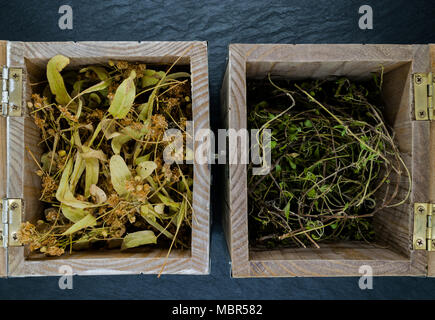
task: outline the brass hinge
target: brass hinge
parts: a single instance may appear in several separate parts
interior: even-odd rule
[[[3,247],[7,248],[8,247],[20,246],[21,244],[19,243],[17,233],[20,227],[22,220],[22,213],[23,203],[22,199],[12,198],[3,199],[1,203],[1,208],[2,222],[0,226],[0,236],[2,243]]]
[[[434,86],[434,80],[433,75],[430,71],[430,73],[417,73],[413,75],[414,89],[414,104],[415,114],[416,120],[432,120],[435,118],[434,113],[434,102],[433,98]]]
[[[414,225],[413,242],[413,246],[415,250],[420,250],[435,251],[435,216],[434,211],[435,204],[423,203],[414,203]]]
[[[22,116],[22,98],[23,92],[22,73],[22,69],[16,68],[9,68],[3,65],[2,74],[2,86],[1,109],[1,115],[5,117],[10,116]]]

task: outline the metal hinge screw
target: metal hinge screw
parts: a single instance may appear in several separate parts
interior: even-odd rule
[[[421,84],[422,82],[422,77],[419,75],[418,74],[415,78],[416,85],[417,84]]]
[[[422,247],[424,245],[424,241],[423,240],[419,238],[418,240],[417,238],[416,244],[418,247]]]
[[[15,202],[14,202],[10,205],[10,209],[13,210],[17,209],[18,208],[18,204]]]
[[[424,206],[419,206],[417,210],[417,211],[421,214],[425,213],[425,209]]]

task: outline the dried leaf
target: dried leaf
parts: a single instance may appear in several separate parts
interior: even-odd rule
[[[82,229],[89,227],[95,226],[96,224],[96,218],[90,213],[83,218],[73,224],[70,228],[65,231],[62,235],[69,235],[74,233]]]
[[[106,139],[109,140],[121,134],[122,133],[116,132],[116,127],[114,119],[104,119],[100,122],[101,126],[101,129]]]
[[[122,244],[121,250],[132,248],[147,244],[153,244],[157,243],[157,239],[153,231],[149,230],[143,230],[145,231],[140,231],[132,233],[127,234],[125,237]]]
[[[65,204],[61,204],[61,209],[64,216],[68,219],[73,222],[77,222],[83,218],[88,214],[88,212],[82,209],[70,207]]]
[[[115,154],[119,154],[121,150],[123,145],[132,139],[130,136],[123,134],[117,132],[117,134],[112,140],[111,145],[112,149]]]
[[[172,208],[178,211],[180,207],[180,203],[176,202],[175,202],[171,199],[163,195],[160,192],[156,194],[162,202],[167,206]]]
[[[128,192],[125,185],[126,181],[131,179],[132,177],[131,173],[122,157],[118,155],[114,155],[110,160],[110,171],[112,184],[115,190],[120,196],[124,196],[128,194]]]
[[[89,70],[90,70],[96,73],[97,77],[102,81],[103,81],[109,78],[109,74],[105,68],[104,67],[96,66],[89,66],[91,67],[83,68],[78,72],[83,73]]]
[[[69,58],[62,55],[57,55],[50,59],[47,65],[47,77],[51,92],[55,95],[57,103],[64,105],[68,104],[72,100],[68,93],[65,87],[64,81],[60,73],[70,62]]]
[[[42,169],[46,172],[48,172],[50,167],[52,157],[53,153],[52,151],[45,153],[41,156],[41,160],[40,160],[42,165]],[[55,155],[55,160],[57,160],[57,155]]]
[[[96,202],[99,204],[106,202],[107,198],[107,196],[105,192],[95,184],[92,184],[90,187],[90,194],[96,198]]]
[[[162,215],[164,212],[165,205],[163,204],[158,204],[154,206],[154,210],[157,214]]]
[[[139,131],[134,129],[130,127],[126,127],[122,129],[120,134],[115,136],[112,140],[111,146],[115,154],[119,154],[123,145],[129,141],[133,139],[137,140],[142,138],[145,134],[145,126],[143,130]]]
[[[185,72],[177,72],[175,73],[171,73],[167,75],[166,76],[166,80],[171,79],[186,78],[190,78],[191,75],[189,73]]]
[[[114,118],[119,119],[123,119],[127,115],[131,108],[133,104],[135,97],[136,93],[136,89],[134,81],[136,74],[134,70],[132,70],[128,78],[123,81],[117,89],[114,97],[108,111]]]
[[[135,159],[135,164],[138,165],[142,162],[147,161],[149,160],[152,153],[151,152],[146,155],[139,157]]]
[[[93,103],[93,106],[98,105],[102,104],[101,103],[101,99],[99,95],[96,93],[94,92],[89,95],[89,101]]]
[[[83,173],[85,169],[85,164],[81,156],[77,153],[75,160],[74,167],[72,174],[70,178],[70,187],[69,187],[72,193],[74,193],[78,182]]]
[[[103,161],[107,161],[107,157],[102,150],[95,150],[86,146],[82,146],[82,151],[84,152],[80,153],[80,154],[83,159],[97,159]]]
[[[84,94],[86,94],[103,90],[110,86],[111,82],[110,80],[104,80],[106,81],[102,81],[90,87],[83,91],[75,97],[75,98]]]
[[[72,94],[74,96],[80,93],[81,91],[81,89],[84,83],[88,82],[88,80],[78,80],[80,81],[76,81],[73,85],[73,89]]]
[[[163,234],[170,239],[174,238],[173,234],[168,231],[161,225],[156,221],[156,214],[154,214],[152,208],[151,211],[149,207],[153,208],[152,207],[150,204],[146,205],[141,206],[141,215],[147,222],[161,233]],[[181,245],[186,246],[184,243],[177,239],[176,241],[181,244]]]
[[[165,76],[165,72],[161,71],[158,72],[154,70],[148,69],[144,71],[144,75],[142,78],[142,87],[147,87],[156,85],[160,80],[161,79]]]
[[[68,182],[71,174],[73,164],[73,160],[69,159],[66,165],[62,174],[60,182],[56,194],[56,199],[60,202],[69,206],[76,208],[81,208],[81,209],[100,206],[100,205],[93,204],[89,202],[83,201],[76,199],[70,189],[70,186]]]
[[[90,193],[90,189],[92,185],[94,185],[98,183],[99,171],[99,162],[97,158],[89,158],[85,160],[86,173],[85,178],[85,197],[89,197]],[[101,203],[99,202],[97,201],[97,203]]]
[[[142,179],[145,179],[152,174],[155,169],[157,168],[157,164],[153,161],[143,161],[138,164],[137,169],[136,167],[137,172]]]

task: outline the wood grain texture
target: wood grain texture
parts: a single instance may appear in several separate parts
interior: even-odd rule
[[[249,247],[248,240],[247,193],[246,182],[247,170],[245,165],[229,165],[229,200],[224,221],[232,262],[233,277],[310,276],[359,276],[359,266],[366,264],[371,266],[375,275],[426,275],[426,254],[422,252],[415,252],[411,250],[413,212],[411,203],[417,199],[428,199],[429,193],[428,164],[430,160],[427,151],[430,123],[415,123],[413,119],[411,74],[415,72],[429,72],[429,51],[426,45],[362,45],[356,44],[330,45],[240,44],[231,44],[229,50],[229,59],[227,73],[223,89],[226,95],[222,100],[228,99],[228,127],[237,129],[246,128],[246,78],[264,78],[269,74],[294,79],[317,78],[325,78],[329,76],[347,76],[357,79],[365,79],[384,66],[385,89],[384,96],[387,105],[386,118],[396,131],[396,137],[402,155],[412,174],[413,190],[409,202],[397,208],[384,210],[375,218],[375,227],[380,235],[378,239],[380,244],[389,244],[387,248],[376,245],[367,246],[361,243],[327,245],[319,249],[305,249],[260,251]],[[401,192],[406,192],[406,177],[398,177],[403,185]],[[229,157],[238,150],[229,149]]]
[[[430,127],[431,132],[430,155],[430,169],[431,167],[430,176],[430,202],[435,203],[435,124],[431,122],[431,129]],[[428,276],[433,277],[435,276],[435,252],[428,252]],[[430,52],[431,70],[435,75],[435,44],[430,44],[429,46]]]
[[[218,166],[219,174],[224,177],[221,182],[223,183],[223,202],[221,206],[223,213],[221,217],[222,219],[223,230],[229,252],[231,252],[231,221],[229,212],[230,210],[230,194],[229,183],[230,185],[229,166],[226,160],[223,168]],[[222,118],[220,122],[221,128],[227,130],[229,126],[229,109],[228,111],[230,96],[228,91],[229,89],[229,65],[228,62],[224,76],[220,94],[220,105]],[[225,159],[227,159],[228,154],[228,138],[225,141]]]
[[[72,67],[94,63],[101,63],[111,59],[138,61],[150,64],[165,64],[172,63],[180,56],[179,64],[190,65],[194,130],[209,129],[209,105],[207,43],[203,42],[55,42],[51,43],[35,42],[10,42],[11,66],[23,68],[25,81],[24,100],[28,99],[31,93],[28,80],[38,72],[44,72],[47,61],[57,53],[70,57]],[[164,262],[167,250],[152,250],[146,249],[133,253],[125,253],[108,251],[102,252],[83,252],[55,259],[29,255],[24,247],[9,248],[9,276],[22,276],[59,275],[59,267],[63,265],[71,266],[74,274],[92,275],[107,274],[158,274]],[[39,133],[29,116],[25,116],[8,120],[8,163],[7,192],[9,197],[24,198],[24,219],[35,220],[41,215],[39,200],[40,181],[34,173],[35,165],[25,148],[26,145],[36,156],[41,152],[37,145]],[[194,163],[192,238],[190,250],[172,250],[163,272],[165,274],[209,274],[210,190],[210,171],[208,165]],[[198,147],[199,143],[195,143],[194,150]]]
[[[0,116],[0,199],[5,198],[6,196],[6,179],[7,175],[6,170],[7,155],[6,150],[7,148],[6,143],[6,139],[7,125],[6,118]],[[7,250],[0,245],[0,277],[5,277],[7,274]],[[6,41],[0,41],[0,67],[6,64],[7,60],[7,55],[6,51],[7,43]],[[0,211],[0,217],[1,215],[1,209]]]
[[[230,253],[232,264],[232,272],[233,276],[247,276],[249,273],[249,266],[247,262],[249,258],[248,228],[247,213],[248,208],[247,197],[247,169],[245,164],[228,164],[229,168],[229,197],[228,201],[230,213],[228,225],[231,231],[225,233],[230,234]],[[228,66],[229,70],[228,79],[229,82],[228,89],[229,100],[228,105],[228,129],[238,131],[247,127],[246,96],[246,59],[243,51],[239,51],[239,47],[231,44],[229,47],[229,57]],[[238,145],[229,145],[228,152],[229,159],[233,154],[238,155],[240,148]]]

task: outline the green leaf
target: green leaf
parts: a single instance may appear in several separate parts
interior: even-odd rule
[[[308,197],[314,199],[312,198],[316,198],[317,194],[314,188],[312,188],[307,194]]]
[[[80,96],[86,94],[103,90],[110,86],[111,82],[110,80],[104,80],[106,81],[102,81],[86,89],[79,94],[77,95]]]
[[[290,209],[290,204],[291,200],[289,200],[286,205],[284,209],[285,216],[287,220],[289,219]]]
[[[123,240],[123,242],[121,248],[121,250],[132,248],[147,244],[153,244],[157,243],[157,239],[153,231],[149,230],[143,230],[145,231],[140,231],[132,233],[127,234]]]
[[[151,175],[156,168],[157,168],[157,164],[153,161],[143,161],[138,164],[137,169],[136,167],[137,172],[142,179],[144,179]]]
[[[47,77],[51,92],[55,95],[57,103],[64,105],[68,104],[72,100],[68,93],[65,86],[64,81],[60,73],[70,62],[69,58],[62,55],[56,55],[50,59],[47,65]]]
[[[119,119],[123,119],[127,115],[131,108],[133,104],[135,97],[136,93],[136,89],[134,81],[136,74],[134,70],[132,70],[128,78],[124,80],[116,90],[115,95],[108,111],[114,118]]]
[[[125,184],[126,181],[131,179],[132,177],[131,173],[122,157],[118,155],[114,155],[110,160],[110,167],[111,181],[113,186],[115,190],[120,196],[124,196],[128,194]]]
[[[144,71],[144,75],[142,78],[142,87],[147,87],[156,85],[164,76],[165,78],[165,72],[161,71],[157,72],[154,70],[148,69]]]
[[[277,142],[273,140],[270,142],[271,148],[272,149],[274,149],[276,147],[277,143]]]
[[[96,218],[90,213],[75,223],[61,235],[69,235],[74,233],[82,229],[89,227],[95,226],[96,224]]]
[[[306,121],[305,119],[304,126],[308,128],[312,128],[313,126],[312,122],[311,121],[307,119]]]
[[[159,198],[163,203],[165,205],[174,209],[178,210],[180,207],[180,203],[176,202],[175,202],[171,199],[162,195],[161,193],[157,193],[157,194]],[[163,213],[163,212],[164,211],[160,212]],[[163,207],[164,209],[164,206]]]
[[[73,222],[77,222],[83,218],[88,214],[88,212],[82,209],[70,207],[65,204],[62,203],[61,205],[61,209],[64,216],[68,219]]]

